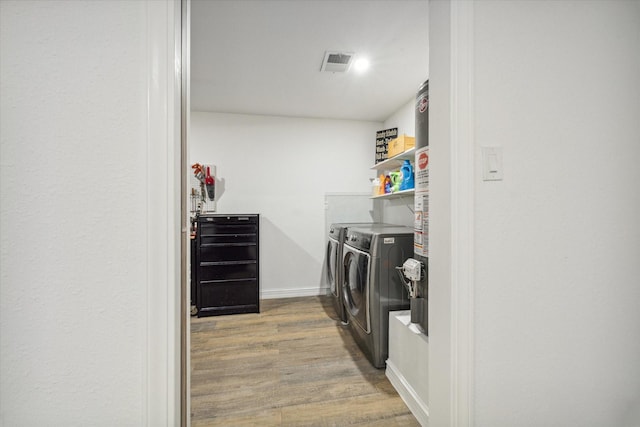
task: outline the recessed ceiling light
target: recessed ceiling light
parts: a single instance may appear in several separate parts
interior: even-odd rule
[[[354,62],[353,66],[355,71],[360,73],[366,71],[369,67],[370,63],[369,62],[366,58],[359,58]]]

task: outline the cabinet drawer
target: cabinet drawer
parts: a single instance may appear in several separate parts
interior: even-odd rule
[[[200,251],[200,261],[203,262],[239,261],[248,260],[257,260],[257,245],[254,243],[242,243],[240,244],[201,244]]]
[[[218,281],[202,284],[198,296],[200,299],[200,306],[204,308],[212,308],[216,310],[220,310],[230,307],[248,306],[257,307],[258,303],[258,294],[255,280],[249,280],[231,281],[226,280],[222,281]]]
[[[199,263],[198,278],[198,282],[202,283],[210,281],[221,280],[254,279],[257,277],[257,261],[219,262],[205,262],[203,261]]]
[[[200,223],[200,227],[199,232],[201,236],[229,235],[238,234],[257,234],[257,224],[252,224],[248,223],[244,224],[227,224],[205,223]]]
[[[242,243],[257,243],[257,234],[253,233],[237,233],[233,234],[229,233],[230,234],[217,234],[201,235],[200,240],[201,245],[216,244],[231,243],[229,244]]]
[[[209,224],[258,224],[258,215],[256,214],[241,215],[237,214],[234,215],[217,214],[213,215],[201,215],[198,220],[199,222]]]

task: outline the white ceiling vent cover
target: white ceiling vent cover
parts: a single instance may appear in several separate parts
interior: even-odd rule
[[[346,72],[349,68],[351,64],[354,54],[350,52],[326,51],[323,62],[321,67],[321,71],[332,72]]]

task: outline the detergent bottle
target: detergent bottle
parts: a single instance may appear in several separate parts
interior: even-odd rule
[[[402,176],[400,171],[394,171],[389,173],[389,175],[391,179],[391,192],[395,192],[400,191],[401,187],[402,180]]]
[[[414,173],[413,168],[409,160],[404,160],[403,164],[400,170],[402,176],[400,186],[400,190],[406,190],[413,189],[415,186],[414,177]]]
[[[385,193],[385,175],[383,174],[381,174],[379,178],[379,184],[378,195],[384,195]]]
[[[380,187],[379,178],[373,178],[372,180],[371,178],[372,192],[372,196],[376,196],[380,194],[379,193]]]

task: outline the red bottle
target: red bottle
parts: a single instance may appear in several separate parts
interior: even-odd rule
[[[215,198],[215,182],[214,178],[210,175],[210,168],[211,167],[207,166],[206,171],[205,183],[207,192],[207,194],[210,200],[214,200]]]

